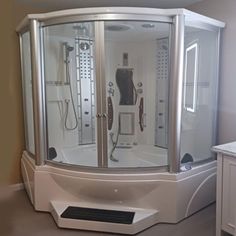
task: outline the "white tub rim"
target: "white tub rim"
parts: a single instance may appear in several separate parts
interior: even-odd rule
[[[183,172],[176,173],[172,173],[168,172],[168,166],[162,167],[152,167],[130,168],[111,168],[85,167],[78,166],[61,163],[56,163],[52,161],[46,161],[44,165],[39,166],[35,165],[34,159],[24,151],[22,158],[23,160],[28,162],[35,171],[39,171],[64,175],[70,177],[76,177],[94,180],[111,181],[133,181],[131,180],[140,181],[154,181],[164,179],[162,180],[177,181],[195,175],[213,168],[216,168],[216,160],[207,161],[200,164],[196,165],[190,170]]]

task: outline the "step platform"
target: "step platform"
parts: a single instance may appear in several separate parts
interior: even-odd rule
[[[73,202],[69,202],[51,201],[51,213],[58,226],[62,228],[66,228],[96,231],[116,233],[125,234],[135,234],[157,223],[158,223],[158,211],[156,210],[130,207],[113,205],[101,204],[97,204],[85,202],[81,202],[77,203]]]

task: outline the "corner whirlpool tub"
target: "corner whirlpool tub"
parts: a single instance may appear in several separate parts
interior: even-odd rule
[[[24,151],[21,163],[24,182],[30,199],[36,210],[41,211],[51,212],[59,227],[87,229],[88,230],[97,230],[107,232],[114,232],[128,234],[134,234],[157,223],[176,223],[215,201],[216,173],[216,161],[211,162],[194,167],[188,171],[175,174],[167,172],[162,172],[156,173],[151,171],[145,172],[128,173],[124,171],[111,173],[104,173],[100,171],[93,172],[73,170],[66,169],[66,165],[58,163],[58,166],[48,164],[43,166],[36,166],[32,158]],[[135,212],[135,217],[132,224],[117,224],[104,222],[64,219],[60,216],[68,206],[74,206],[100,209],[117,210],[127,212]]]

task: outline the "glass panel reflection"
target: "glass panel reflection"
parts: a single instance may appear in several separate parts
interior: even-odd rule
[[[217,89],[217,62],[218,58],[217,56],[218,44],[217,46],[218,36],[217,32],[205,30],[193,27],[185,27],[185,76],[183,90],[183,100],[181,142],[181,163],[184,164],[190,162],[197,162],[205,160],[212,157],[211,148],[214,143],[215,131],[215,125]]]

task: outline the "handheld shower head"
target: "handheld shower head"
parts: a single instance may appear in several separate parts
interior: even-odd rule
[[[66,46],[66,50],[69,52],[73,51],[74,49],[74,47],[70,46],[67,44]]]
[[[74,48],[74,47],[69,45],[68,42],[63,42],[63,44],[62,44],[66,53],[67,54],[68,54],[75,49]]]
[[[67,63],[69,63],[69,57],[70,51],[71,53],[74,49],[74,47],[69,45],[68,42],[63,42],[62,46],[63,44],[64,54],[64,61]]]

